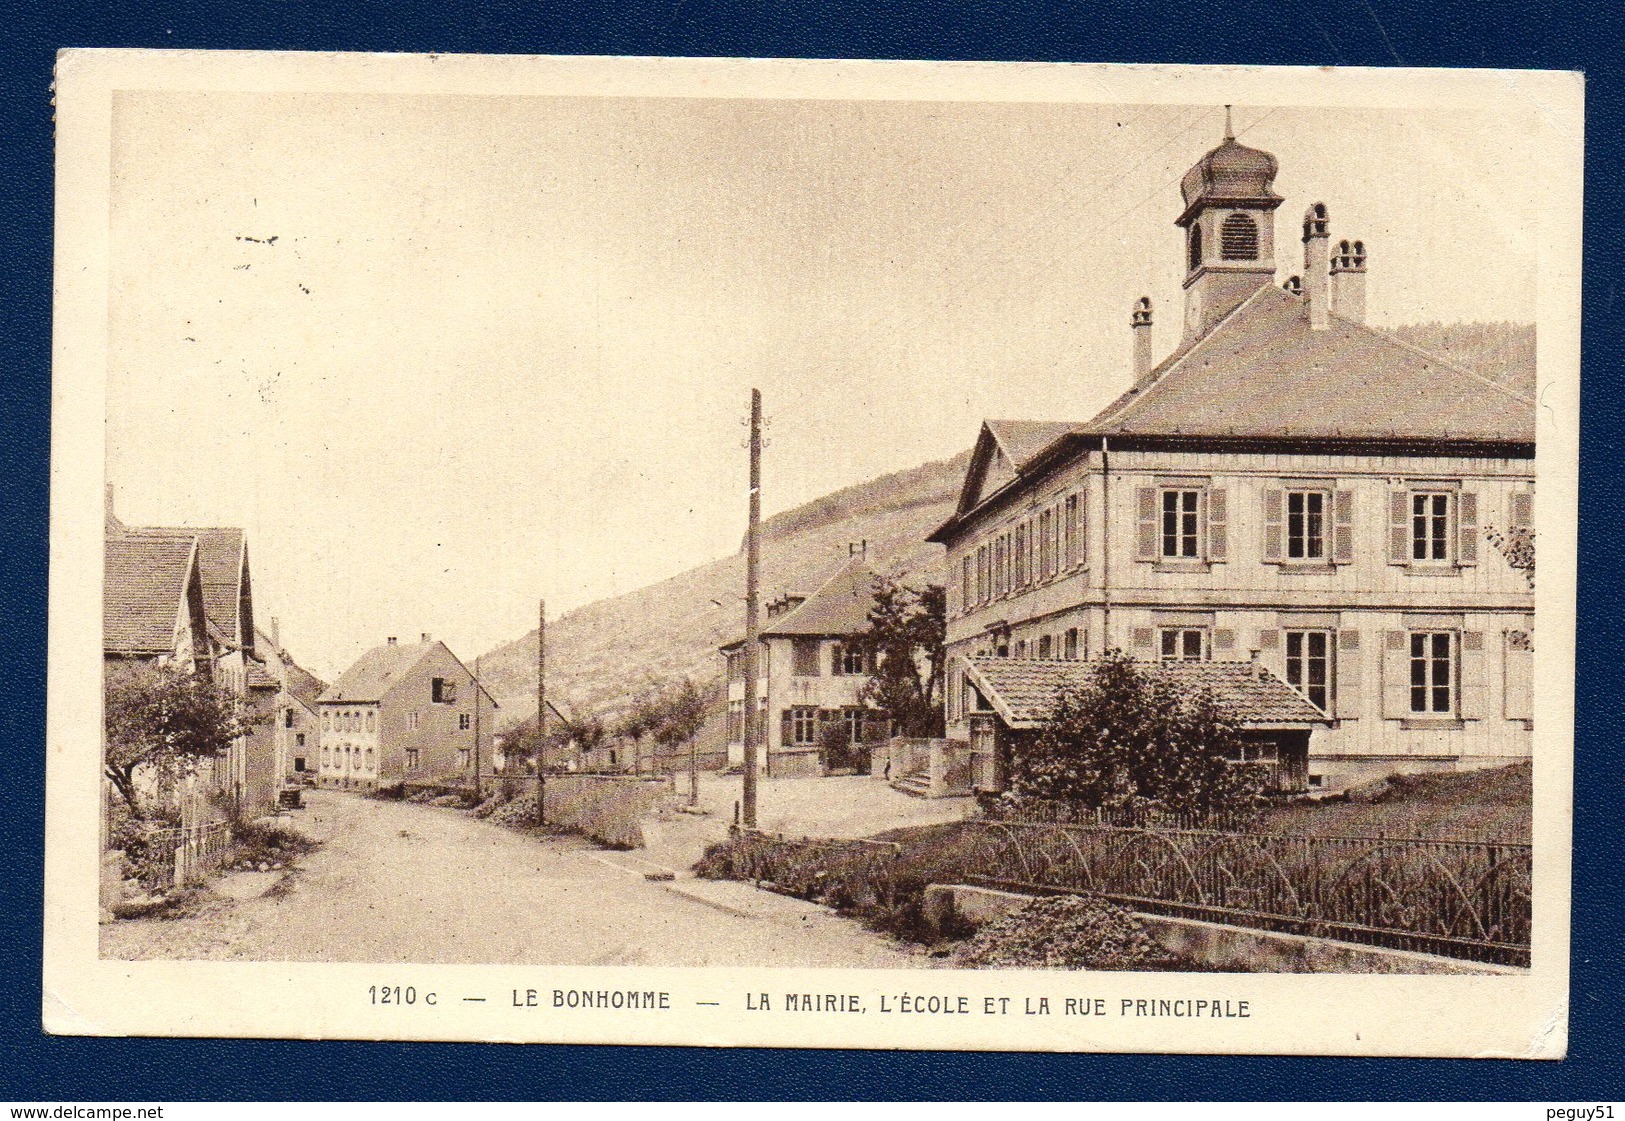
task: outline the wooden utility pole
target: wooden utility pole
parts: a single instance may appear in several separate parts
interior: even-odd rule
[[[742,805],[743,828],[755,829],[757,825],[757,776],[758,744],[762,723],[757,691],[757,665],[759,641],[758,599],[761,441],[762,411],[760,390],[752,388],[749,448],[749,508],[747,538],[745,672],[744,685],[744,759]]]
[[[539,600],[537,637],[537,670],[538,674],[537,697],[538,708],[536,746],[533,759],[535,768],[536,786],[536,818],[538,823],[545,823],[543,784],[543,769],[546,747],[546,645],[545,632],[546,624],[545,599]]]

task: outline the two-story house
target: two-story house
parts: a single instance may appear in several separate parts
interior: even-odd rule
[[[1134,381],[1119,398],[1086,423],[988,421],[981,430],[957,508],[931,539],[946,545],[949,570],[949,735],[968,740],[973,723],[1016,709],[978,665],[1001,659],[1080,661],[1116,648],[1143,659],[1200,662],[1256,661],[1324,715],[1306,730],[1305,785],[1325,789],[1396,771],[1468,768],[1528,758],[1531,751],[1533,574],[1515,569],[1487,536],[1533,525],[1535,408],[1533,400],[1365,324],[1366,243],[1331,239],[1328,208],[1310,204],[1302,224],[1303,273],[1276,285],[1274,157],[1228,137],[1186,173],[1180,217],[1186,264],[1183,334],[1170,355],[1152,364],[1152,301],[1141,297],[1130,310]]]
[[[490,774],[496,701],[445,644],[423,634],[418,644],[400,645],[394,637],[368,651],[319,697],[316,706],[321,715],[320,786],[367,791],[397,787],[407,781],[456,783],[474,776],[476,766]]]
[[[822,774],[819,749],[826,725],[839,724],[850,743],[866,740],[866,713],[858,698],[872,670],[866,652],[849,639],[867,626],[875,576],[862,555],[854,556],[809,597],[786,595],[768,605],[766,621],[760,626],[757,654],[757,699],[762,717],[761,766],[768,775],[786,777]],[[727,751],[730,764],[744,760],[746,643],[741,639],[722,647],[727,679]]]

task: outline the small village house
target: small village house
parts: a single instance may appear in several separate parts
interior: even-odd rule
[[[1154,364],[1150,299],[1128,300],[1133,376],[1122,395],[1087,422],[989,421],[983,425],[955,512],[931,537],[946,546],[949,577],[947,717],[950,738],[986,742],[1015,731],[1034,710],[1011,694],[1029,674],[997,662],[1075,662],[1118,648],[1145,660],[1213,664],[1259,662],[1261,672],[1288,685],[1319,714],[1280,731],[1273,748],[1286,785],[1326,790],[1397,771],[1453,770],[1512,762],[1531,756],[1533,591],[1485,534],[1533,526],[1535,407],[1531,398],[1399,340],[1365,323],[1366,241],[1334,237],[1328,207],[1309,201],[1302,223],[1303,272],[1276,284],[1274,156],[1238,143],[1228,132],[1183,178],[1180,228],[1186,269],[1183,325],[1171,354]],[[1259,678],[1200,671],[1201,683],[1241,710]],[[978,776],[983,789],[1000,785],[996,766]]]
[[[762,720],[760,763],[768,775],[786,777],[822,774],[818,753],[824,727],[838,724],[849,743],[864,742],[872,717],[859,702],[860,693],[871,677],[870,655],[850,639],[866,628],[875,576],[862,554],[854,556],[810,596],[786,595],[769,604],[759,633],[757,691]],[[727,698],[727,751],[730,764],[744,761],[746,643],[741,639],[720,648],[726,664]]]
[[[257,631],[257,648],[265,659],[265,672],[278,686],[273,727],[277,763],[275,768],[283,783],[303,783],[316,781],[321,724],[316,702],[327,686],[297,663],[280,643],[280,628],[277,619],[272,618],[270,633]]]
[[[146,658],[156,661],[174,660],[207,673],[239,694],[256,720],[250,732],[236,740],[216,763],[209,780],[242,817],[253,818],[270,810],[280,783],[273,716],[279,683],[269,674],[255,644],[252,580],[245,532],[235,527],[138,527],[125,525],[113,511],[113,489],[108,487],[105,520],[104,559],[104,652],[108,658]],[[180,597],[170,605],[171,586],[178,578]],[[159,640],[159,629],[166,630],[168,640]],[[159,616],[173,617],[160,625]]]
[[[395,788],[407,783],[458,785],[473,781],[477,763],[482,773],[491,774],[496,701],[446,645],[424,633],[419,643],[402,645],[393,637],[364,654],[316,700],[321,723],[319,782],[323,787],[367,791]]]

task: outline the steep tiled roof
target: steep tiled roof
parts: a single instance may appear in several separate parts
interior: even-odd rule
[[[1156,371],[1076,431],[1085,434],[1390,439],[1532,443],[1534,439],[1535,403],[1529,398],[1375,329],[1332,315],[1325,330],[1310,329],[1303,298],[1265,284],[1203,337],[1166,360]]]
[[[851,559],[815,592],[792,611],[764,623],[760,632],[763,636],[773,635],[838,637],[852,634],[866,627],[868,613],[873,601],[874,574],[861,555]]]
[[[373,648],[364,654],[316,699],[323,703],[346,702],[378,702],[390,688],[410,673],[422,659],[435,649],[445,645],[437,640],[407,645],[387,643]],[[480,683],[479,687],[494,704],[490,692]]]
[[[287,671],[288,692],[307,706],[314,705],[326,688],[325,684],[317,677],[296,664],[289,663]]]
[[[245,631],[245,621],[239,619],[241,573],[245,562],[246,543],[244,530],[232,527],[124,527],[122,534],[132,536],[195,539],[198,544],[198,564],[207,616],[234,648]]]
[[[385,644],[369,649],[317,698],[322,702],[376,702],[397,682],[408,675],[417,663],[439,644],[434,641],[407,645]]]
[[[104,554],[104,650],[112,654],[159,654],[173,650],[175,626],[181,612],[194,559],[193,544],[191,538],[147,538],[116,535],[106,538]]]
[[[1242,725],[1326,723],[1327,716],[1266,668],[1246,662],[1169,662],[1144,664],[1150,671],[1191,691],[1205,689]],[[1008,726],[1018,729],[1034,728],[1050,717],[1063,689],[1084,687],[1097,662],[1015,659],[978,656],[964,659],[970,678]]]

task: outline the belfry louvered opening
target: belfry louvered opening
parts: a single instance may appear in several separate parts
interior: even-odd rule
[[[1256,223],[1249,215],[1234,212],[1223,220],[1220,233],[1221,257],[1225,260],[1255,260],[1258,256],[1258,231]]]

